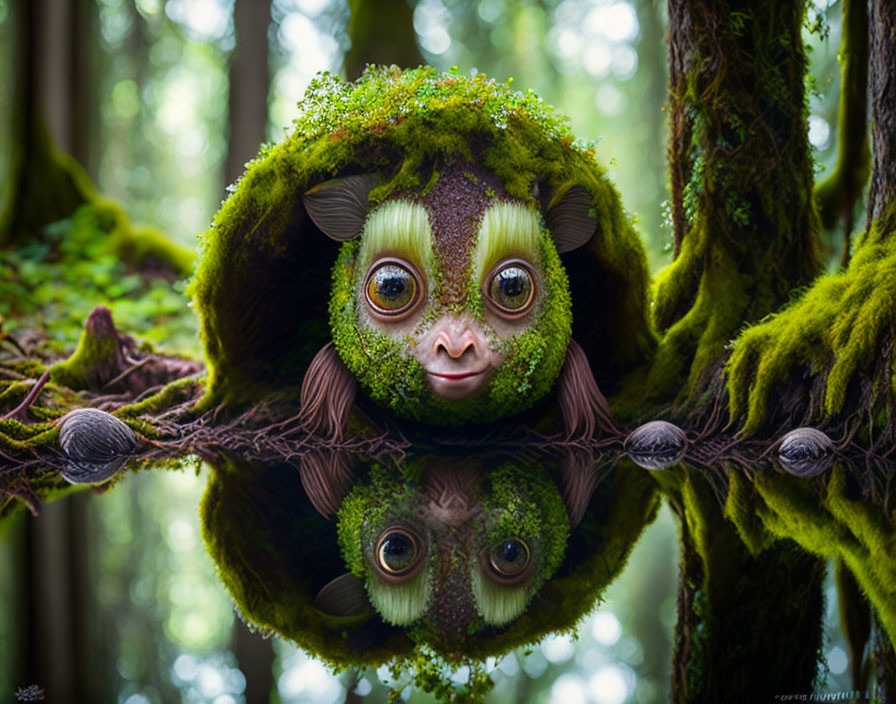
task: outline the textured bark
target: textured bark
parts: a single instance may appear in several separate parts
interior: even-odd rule
[[[873,168],[868,210],[869,224],[883,215],[896,196],[896,91],[894,87],[894,72],[896,68],[896,6],[888,0],[870,0],[870,89],[872,109]]]
[[[692,162],[690,151],[693,123],[693,115],[688,112],[686,98],[687,87],[686,76],[686,58],[693,50],[686,3],[669,1],[669,20],[670,26],[677,28],[674,41],[670,35],[669,48],[669,98],[670,132],[667,150],[670,175],[671,202],[674,240],[673,259],[680,255],[682,241],[689,226],[684,207],[684,190],[691,177]]]
[[[670,104],[672,115],[670,154],[673,211],[678,258],[658,276],[654,320],[664,334],[649,382],[655,400],[678,396],[699,386],[705,372],[720,362],[727,344],[744,324],[755,322],[780,307],[796,288],[808,284],[820,270],[816,241],[817,219],[812,200],[812,165],[806,128],[804,86],[806,63],[801,37],[803,5],[786,0],[740,1],[670,0]]]

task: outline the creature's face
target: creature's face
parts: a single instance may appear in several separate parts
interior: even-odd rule
[[[389,406],[405,418],[443,424],[490,420],[525,409],[547,394],[561,370],[571,332],[571,307],[567,280],[555,246],[537,208],[497,194],[499,186],[488,181],[488,177],[455,168],[444,173],[426,195],[392,198],[377,206],[366,217],[359,239],[345,243],[334,272],[331,321],[336,348],[344,363],[377,402]]]
[[[339,513],[339,539],[344,558],[355,575],[363,580],[371,603],[386,622],[402,626],[418,624],[443,636],[459,637],[487,626],[504,626],[522,614],[534,593],[558,569],[570,530],[565,507],[555,484],[539,468],[521,468],[508,464],[484,474],[468,465],[447,459],[437,466],[428,468],[419,484],[398,478],[381,469],[373,469],[368,482],[359,483],[347,497]]]

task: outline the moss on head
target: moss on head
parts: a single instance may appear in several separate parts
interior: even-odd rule
[[[483,506],[488,517],[487,544],[492,545],[513,539],[523,541],[536,563],[533,579],[514,586],[501,585],[485,576],[476,555],[471,561],[470,570],[477,605],[485,623],[494,626],[502,626],[519,617],[539,588],[553,576],[562,561],[569,537],[570,527],[565,505],[555,483],[550,479],[541,467],[505,463],[485,477],[486,487],[483,491]]]
[[[426,372],[409,351],[414,339],[398,340],[362,323],[357,312],[358,292],[364,271],[357,264],[359,242],[350,242],[343,245],[333,272],[333,288],[330,304],[330,318],[334,344],[344,363],[368,392],[372,400],[406,419],[437,425],[456,425],[473,422],[490,422],[527,409],[549,393],[562,368],[571,334],[571,304],[567,277],[548,231],[542,229],[537,241],[545,291],[539,306],[533,314],[534,325],[521,334],[504,340],[503,345],[504,361],[495,372],[483,393],[461,401],[448,401],[434,394],[428,384]],[[480,300],[478,282],[473,282],[470,300]]]
[[[508,196],[534,209],[538,205],[531,186],[536,183],[545,198],[578,184],[590,194],[597,217],[596,235],[579,254],[564,255],[575,272],[571,291],[582,298],[572,332],[609,378],[644,361],[654,343],[647,321],[646,264],[641,247],[626,219],[615,190],[595,161],[593,147],[573,140],[566,119],[532,93],[522,93],[479,74],[471,78],[421,68],[405,71],[372,67],[353,84],[326,74],[311,82],[292,133],[285,143],[262,151],[216,216],[214,226],[203,237],[203,255],[190,289],[200,314],[210,377],[209,404],[251,401],[299,387],[306,368],[316,351],[330,340],[326,324],[329,292],[323,280],[338,255],[338,244],[325,238],[307,217],[301,195],[315,185],[342,174],[378,173],[384,181],[368,195],[375,204],[398,192],[422,192],[433,185],[439,166],[460,158],[493,175]],[[544,337],[539,343],[531,339],[516,356],[519,369],[546,368],[561,347]],[[510,391],[522,384],[505,378],[493,395],[500,416],[517,410],[521,404],[510,401]],[[391,408],[400,405],[400,392],[383,389],[376,378],[366,379],[372,395]],[[370,350],[377,366],[397,364],[394,344]],[[341,324],[335,337],[344,336],[341,352],[361,344],[359,333]],[[429,421],[432,404],[411,404],[406,416]],[[481,405],[475,403],[451,410],[468,419],[481,414]],[[425,381],[420,370],[405,366],[410,388]],[[532,377],[530,401],[551,386]],[[364,346],[380,344],[366,338]],[[584,253],[581,265],[572,261]]]

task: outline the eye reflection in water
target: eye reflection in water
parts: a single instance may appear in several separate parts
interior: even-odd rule
[[[539,459],[503,456],[420,456],[402,460],[315,453],[304,456],[300,473],[291,465],[251,465],[233,457],[217,462],[202,504],[203,534],[210,552],[243,617],[263,629],[272,629],[314,654],[341,665],[374,666],[410,657],[423,646],[448,661],[462,664],[505,653],[516,646],[532,644],[548,633],[573,627],[621,569],[639,534],[654,516],[659,502],[650,475],[632,466],[600,469],[588,454]]]
[[[348,567],[361,581],[378,613],[389,623],[405,627],[417,623],[447,637],[461,637],[491,626],[504,626],[519,616],[541,584],[555,573],[564,555],[569,532],[569,519],[558,488],[541,465],[503,462],[484,472],[474,463],[440,458],[423,464],[422,469],[403,468],[418,477],[408,482],[405,475],[376,465],[346,498],[339,512],[339,542]]]

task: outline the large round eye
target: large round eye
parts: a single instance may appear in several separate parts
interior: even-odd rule
[[[516,538],[512,538],[507,540],[503,540],[490,547],[486,554],[486,563],[493,576],[500,581],[512,582],[526,575],[531,559],[531,555],[528,547],[525,542]]]
[[[528,268],[518,262],[510,262],[498,268],[492,276],[487,289],[488,296],[494,302],[501,312],[512,315],[519,315],[527,311],[534,298],[534,285],[533,278]]]
[[[410,578],[416,573],[423,562],[424,550],[422,539],[409,529],[401,526],[393,526],[382,533],[376,543],[374,553],[374,560],[380,574],[390,580],[401,580]]]
[[[410,266],[398,261],[389,260],[379,264],[372,269],[366,281],[365,292],[367,301],[375,312],[383,315],[392,316],[400,315],[410,310],[419,299],[420,285],[417,274]]]

